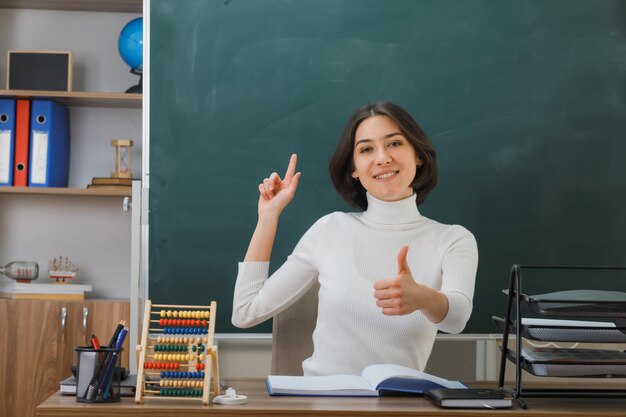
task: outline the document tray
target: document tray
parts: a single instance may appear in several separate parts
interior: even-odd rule
[[[626,377],[626,353],[615,350],[585,349],[551,348],[523,348],[520,365],[523,369],[536,376],[555,377],[591,377],[606,378],[607,376]],[[514,360],[514,352],[512,351],[510,360]]]
[[[521,301],[529,310],[537,314],[544,316],[577,317],[600,317],[604,318],[613,317],[626,317],[626,293],[615,291],[591,290],[572,290],[570,291],[562,291],[544,294],[534,295],[521,294]],[[508,296],[508,289],[504,291]]]
[[[520,331],[521,336],[527,339],[538,341],[596,343],[626,343],[626,326],[620,323],[612,323],[608,322],[604,323],[597,322],[593,325],[589,322],[570,320],[550,320],[522,318],[522,325]],[[496,316],[492,316],[492,320],[502,329],[504,328],[504,319]],[[512,323],[510,328],[514,333],[516,330],[516,323]]]

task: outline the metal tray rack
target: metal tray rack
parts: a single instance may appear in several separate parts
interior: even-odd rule
[[[530,389],[522,387],[522,369],[537,376],[612,378],[626,378],[626,353],[615,350],[573,349],[522,349],[522,338],[545,341],[605,343],[626,343],[626,292],[590,290],[566,291],[537,295],[525,295],[522,290],[522,269],[541,269],[626,270],[626,266],[563,266],[513,265],[508,290],[503,291],[507,298],[505,318],[491,317],[503,332],[499,381],[499,389],[508,391],[524,409],[528,407],[521,397],[626,397],[626,389]],[[507,389],[503,386],[507,360],[515,364],[515,387]],[[516,334],[515,349],[508,349],[509,335]],[[603,321],[570,321],[571,318],[603,319]],[[523,317],[528,312],[540,315],[540,319]],[[565,318],[569,320],[550,320],[542,317]]]

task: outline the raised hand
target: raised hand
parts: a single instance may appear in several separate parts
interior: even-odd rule
[[[300,172],[296,172],[297,155],[293,154],[290,159],[288,166],[283,179],[275,172],[274,172],[259,185],[259,191],[260,193],[258,205],[258,210],[259,218],[268,215],[279,216],[282,211],[292,200],[296,192],[301,174]]]
[[[412,313],[417,310],[435,307],[433,304],[443,300],[439,296],[444,297],[446,302],[444,316],[447,311],[447,298],[440,293],[428,287],[417,283],[412,276],[407,260],[408,246],[403,246],[400,250],[397,257],[398,267],[398,272],[395,278],[381,280],[374,283],[376,305],[381,308],[384,315],[403,315]],[[423,312],[429,317],[428,311]]]

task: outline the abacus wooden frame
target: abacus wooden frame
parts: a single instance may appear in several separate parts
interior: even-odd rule
[[[209,310],[208,328],[206,348],[205,370],[202,400],[203,405],[209,405],[210,389],[211,379],[213,379],[213,395],[216,396],[220,394],[219,377],[218,354],[217,347],[214,343],[215,322],[216,310],[216,302],[212,301],[209,306],[176,305],[152,304],[151,300],[146,300],[143,320],[141,344],[136,346],[139,353],[138,374],[135,398],[135,403],[143,403],[145,398],[151,398],[163,400],[193,400],[197,402],[198,398],[184,397],[167,397],[156,395],[146,395],[144,376],[144,368],[149,340],[150,328],[150,318],[153,313],[152,308],[172,308],[185,310],[194,309],[202,309]]]

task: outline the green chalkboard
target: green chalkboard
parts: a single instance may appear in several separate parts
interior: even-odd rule
[[[290,153],[298,153],[302,179],[294,203],[283,213],[271,263],[273,270],[281,264],[310,225],[327,212],[350,209],[336,194],[327,175],[327,164],[347,117],[358,106],[372,100],[394,101],[409,110],[423,126],[438,151],[441,182],[421,208],[423,214],[440,222],[463,224],[477,236],[480,257],[473,314],[465,333],[498,333],[489,316],[503,313],[505,300],[500,292],[507,284],[512,263],[626,264],[626,1],[552,0],[151,0],[150,5],[150,104],[149,293],[154,302],[194,304],[218,300],[217,332],[242,332],[229,323],[238,261],[243,258],[256,221],[257,183],[274,170],[284,172]],[[603,286],[625,289],[626,275],[536,275],[524,280],[529,293]],[[250,331],[270,332],[269,323]]]

